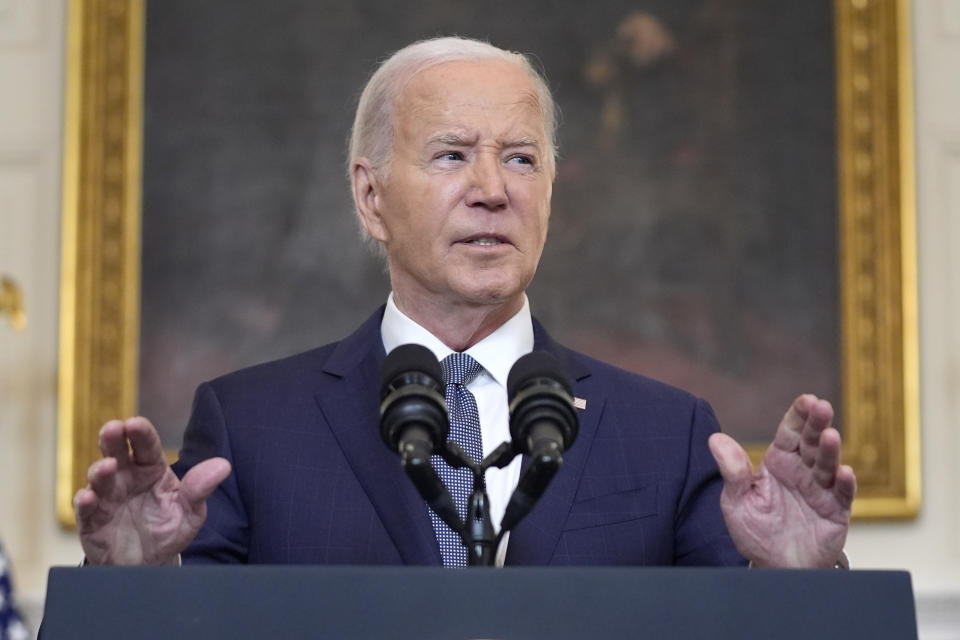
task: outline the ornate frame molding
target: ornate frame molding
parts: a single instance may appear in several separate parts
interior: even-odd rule
[[[853,515],[865,517],[914,517],[920,508],[920,459],[917,298],[913,115],[912,102],[913,88],[909,33],[909,0],[836,0],[836,39],[839,161],[842,353],[844,406],[841,415],[846,429],[845,458],[857,471],[860,488]]]
[[[140,0],[71,0],[69,6],[64,148],[60,336],[58,467],[56,507],[58,518],[65,527],[75,524],[71,498],[86,482],[86,469],[99,455],[97,436],[100,426],[110,418],[134,415],[137,395],[137,357],[139,327],[141,142],[142,134],[144,3]]]
[[[842,422],[845,438],[845,459],[856,468],[860,485],[855,517],[914,517],[920,505],[920,467],[912,119],[908,0],[835,0],[839,176],[839,215],[843,390]],[[86,483],[86,469],[99,455],[96,435],[103,421],[136,412],[140,277],[140,202],[144,29],[144,0],[70,0],[65,128],[57,513],[63,526],[73,526],[72,495]]]

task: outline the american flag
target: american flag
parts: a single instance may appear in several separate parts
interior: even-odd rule
[[[30,635],[17,609],[13,596],[13,588],[9,564],[4,553],[2,545],[0,545],[0,640],[29,640]]]

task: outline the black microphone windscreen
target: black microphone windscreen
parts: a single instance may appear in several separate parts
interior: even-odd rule
[[[382,370],[381,389],[385,389],[397,376],[409,372],[419,372],[425,374],[438,381],[442,381],[443,375],[439,362],[431,350],[419,344],[405,344],[394,349],[386,357]]]
[[[537,378],[547,378],[558,382],[569,394],[573,395],[573,389],[558,360],[550,353],[543,351],[533,351],[517,360],[511,369],[508,376],[507,387],[508,398],[513,399],[520,387],[530,380]]]

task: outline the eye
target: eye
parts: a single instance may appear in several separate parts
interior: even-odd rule
[[[518,154],[510,157],[506,160],[509,164],[513,164],[531,166],[535,165],[535,159],[531,156],[522,154]]]
[[[437,155],[436,159],[440,160],[449,161],[460,161],[464,159],[463,153],[456,151],[446,151]]]

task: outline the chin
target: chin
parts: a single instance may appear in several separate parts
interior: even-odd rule
[[[462,296],[476,304],[487,305],[495,305],[508,303],[520,296],[524,292],[526,287],[520,285],[516,282],[508,282],[490,283],[484,284],[475,282],[468,286],[461,289]]]
[[[506,265],[500,264],[496,266],[461,269],[450,272],[447,281],[453,291],[457,292],[461,297],[475,304],[492,305],[508,303],[522,295],[531,281],[535,271],[518,265]]]

